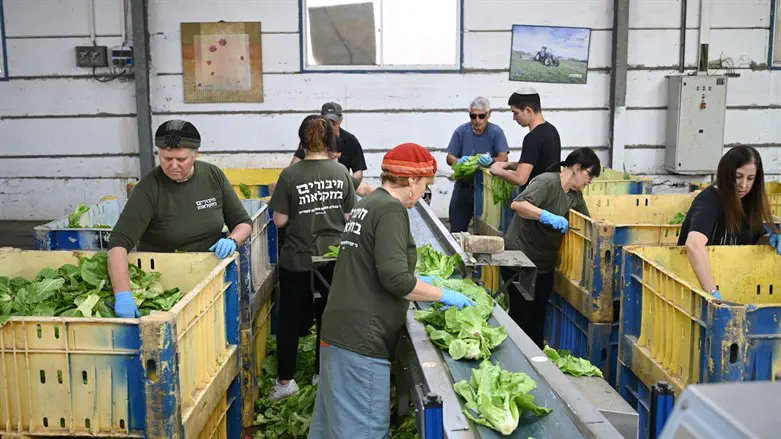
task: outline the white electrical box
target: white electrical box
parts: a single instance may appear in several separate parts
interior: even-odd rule
[[[724,123],[725,119],[727,78],[723,76],[668,76],[668,98],[665,169],[676,174],[700,175],[715,174],[719,162],[723,154],[724,142]]]

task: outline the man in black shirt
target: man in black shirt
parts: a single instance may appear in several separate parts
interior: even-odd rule
[[[352,134],[340,127],[343,120],[342,108],[339,104],[332,102],[328,102],[321,107],[321,114],[332,123],[336,136],[339,155],[338,161],[346,167],[351,173],[356,182],[360,182],[363,177],[363,173],[367,168],[362,148],[357,138]],[[295,153],[291,165],[303,160],[305,155],[303,150],[300,146]]]
[[[513,114],[513,118],[519,125],[529,128],[529,133],[524,137],[521,155],[518,163],[496,162],[491,166],[491,174],[496,176],[524,189],[528,182],[538,175],[548,171],[552,165],[561,161],[561,143],[558,131],[552,124],[546,122],[542,113],[540,97],[536,90],[531,87],[523,87],[511,95],[508,101]]]

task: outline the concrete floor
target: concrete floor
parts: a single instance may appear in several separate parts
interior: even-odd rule
[[[50,221],[0,221],[0,247],[5,247],[9,246],[29,250],[34,250],[33,227],[46,223]]]

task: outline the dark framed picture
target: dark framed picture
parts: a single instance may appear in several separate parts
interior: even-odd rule
[[[524,25],[512,25],[512,36],[509,80],[514,81],[577,84],[586,84],[587,78],[591,28]]]

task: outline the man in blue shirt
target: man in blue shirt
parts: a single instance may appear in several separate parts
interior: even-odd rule
[[[481,157],[480,166],[490,166],[493,161],[507,162],[509,150],[508,144],[503,130],[498,126],[489,122],[491,111],[489,99],[482,97],[477,97],[471,103],[469,109],[469,116],[471,121],[458,127],[453,134],[448,147],[447,162],[451,167],[458,162],[463,162],[475,155],[489,154],[489,156]],[[474,178],[466,180],[456,180],[449,207],[449,218],[452,232],[467,232],[474,210]]]

